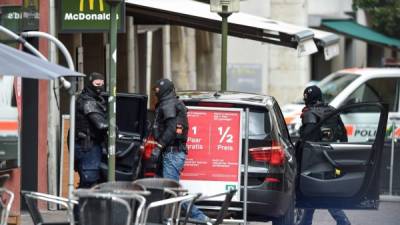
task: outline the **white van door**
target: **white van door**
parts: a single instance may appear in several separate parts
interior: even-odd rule
[[[391,130],[392,123],[391,118],[396,116],[400,116],[399,112],[400,78],[392,77],[385,77],[381,78],[375,78],[367,81],[356,89],[347,99],[342,105],[357,103],[379,102],[386,103],[389,107],[389,119],[387,129],[387,135],[391,135],[392,128]],[[375,121],[371,117],[374,112],[370,112],[367,108],[359,108],[351,111],[351,113],[345,113],[341,115],[343,121],[348,132],[349,142],[364,142],[375,137],[376,135],[376,126]],[[395,133],[400,137],[400,123],[395,127],[399,127],[399,129],[394,129]]]

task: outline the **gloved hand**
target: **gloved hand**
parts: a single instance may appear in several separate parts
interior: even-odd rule
[[[158,146],[156,146],[152,151],[151,153],[150,160],[152,163],[157,164],[159,160],[161,153],[161,148]]]

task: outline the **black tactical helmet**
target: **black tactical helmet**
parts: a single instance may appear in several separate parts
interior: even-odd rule
[[[87,87],[88,87],[97,93],[99,93],[103,91],[104,89],[104,85],[102,86],[94,86],[93,83],[94,80],[103,80],[104,82],[104,75],[100,73],[96,72],[93,72],[89,74],[87,78]]]
[[[305,104],[308,105],[312,105],[318,102],[318,101],[322,101],[322,93],[319,87],[318,87],[314,85],[312,86],[310,86],[305,89],[303,95]]]
[[[174,84],[168,79],[164,79],[157,80],[154,88],[157,89],[159,90],[157,91],[156,89],[155,93],[156,95],[159,99],[164,96],[165,96],[171,92],[172,91],[174,91]]]

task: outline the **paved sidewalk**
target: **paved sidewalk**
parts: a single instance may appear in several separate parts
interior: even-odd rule
[[[347,210],[345,211],[350,220],[353,225],[399,225],[400,217],[400,202],[396,201],[382,201],[380,205],[379,210]],[[315,214],[313,225],[336,225],[335,221],[331,217],[327,211],[328,210],[317,210]],[[50,222],[57,222],[66,221],[66,211],[47,211],[43,213],[44,220]],[[23,212],[21,217],[22,225],[33,225],[33,223],[28,213],[29,212]],[[271,222],[267,223],[254,222],[250,222],[250,225],[271,225]]]
[[[46,211],[42,212],[42,214],[44,221],[49,222],[58,222],[67,221],[67,215],[66,210],[59,210],[55,211]],[[28,212],[29,211],[22,211],[21,216],[21,225],[33,225],[33,222]]]

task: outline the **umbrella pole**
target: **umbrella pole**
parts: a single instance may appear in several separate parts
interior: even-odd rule
[[[68,191],[68,198],[71,199],[72,197],[72,193],[74,189],[74,166],[75,144],[75,113],[76,91],[76,86],[75,84],[69,89],[70,99],[70,120],[69,143],[69,168]],[[75,67],[72,58],[67,49],[62,42],[53,36],[43,32],[35,31],[31,31],[27,32],[23,32],[21,35],[25,37],[41,37],[46,39],[54,43],[63,54],[67,62],[69,69],[75,71]],[[71,87],[71,85],[68,86]]]

